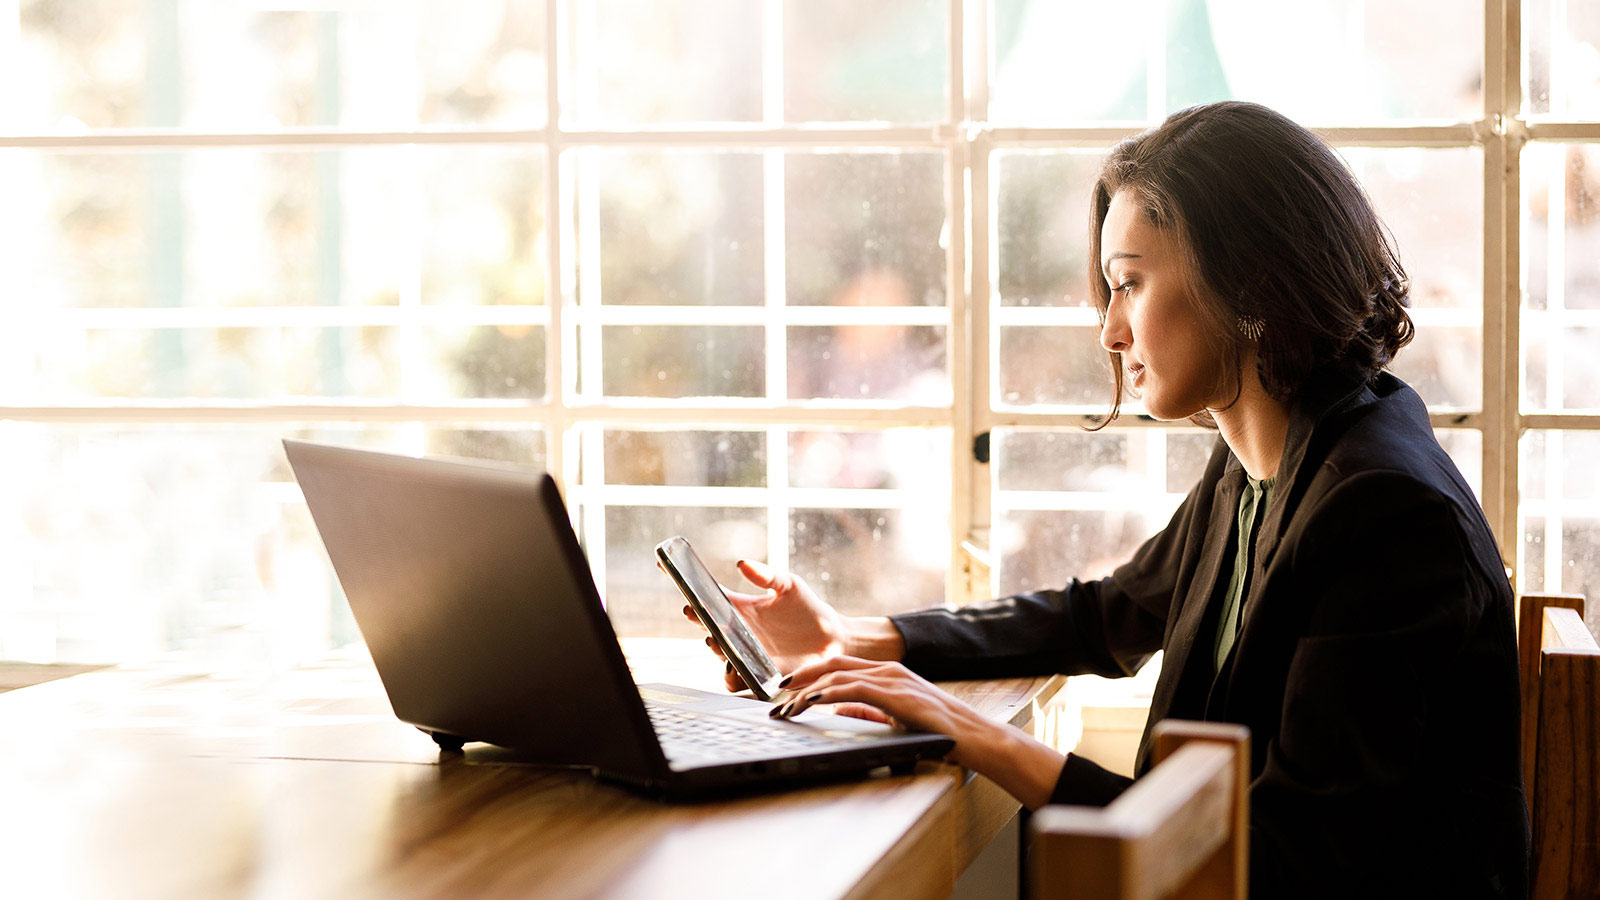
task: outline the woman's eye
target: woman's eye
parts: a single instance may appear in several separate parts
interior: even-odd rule
[[[1113,293],[1124,292],[1129,291],[1133,287],[1134,283],[1130,281],[1126,281],[1118,285],[1117,285],[1112,288]]]

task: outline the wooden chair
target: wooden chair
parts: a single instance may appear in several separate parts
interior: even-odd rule
[[[1104,809],[1059,805],[1045,807],[1033,816],[1030,878],[1034,900],[1155,900],[1168,897],[1245,900],[1248,870],[1249,729],[1238,725],[1169,720],[1158,723],[1154,733],[1156,766]]]
[[[1530,873],[1533,899],[1600,896],[1600,692],[1600,646],[1583,623],[1583,597],[1570,595],[1525,595],[1520,598],[1518,630],[1522,704],[1522,743],[1525,787],[1530,801],[1533,847]]]

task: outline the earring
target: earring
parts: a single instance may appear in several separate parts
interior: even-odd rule
[[[1261,318],[1248,314],[1242,314],[1237,319],[1237,327],[1246,338],[1253,342],[1259,342],[1265,328],[1265,323]]]

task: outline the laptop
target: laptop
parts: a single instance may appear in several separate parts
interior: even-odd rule
[[[878,723],[812,711],[795,721],[773,720],[765,701],[665,684],[635,685],[554,481],[544,472],[486,462],[404,456],[286,440],[285,451],[397,718],[430,734],[446,750],[478,741],[513,749],[520,760],[590,769],[600,778],[665,798],[683,798],[754,786],[860,775],[882,767],[906,772],[920,759],[942,757],[954,744],[947,736],[906,733]]]

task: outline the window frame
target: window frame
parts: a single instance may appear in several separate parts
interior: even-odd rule
[[[951,433],[950,530],[946,599],[958,604],[988,596],[994,481],[988,464],[974,459],[974,440],[999,428],[1077,428],[1096,420],[1082,411],[997,406],[999,322],[1028,315],[1068,323],[1083,310],[1010,311],[997,306],[994,161],[997,151],[1105,147],[1146,127],[997,127],[988,122],[992,4],[989,0],[947,0],[947,118],[931,125],[792,125],[781,122],[784,0],[762,0],[765,116],[763,123],[672,128],[570,128],[562,113],[579,87],[572,65],[573,5],[565,0],[545,0],[546,123],[533,129],[472,128],[396,130],[308,128],[256,133],[160,129],[0,136],[0,150],[153,151],[212,148],[311,149],[475,145],[538,149],[544,153],[546,304],[503,311],[509,322],[544,327],[546,400],[427,403],[104,402],[63,405],[0,405],[0,418],[26,422],[86,424],[434,423],[537,426],[546,434],[546,463],[575,505],[601,501],[606,486],[580,482],[578,462],[581,437],[611,427],[707,426],[766,430],[771,441],[787,428],[949,428]],[[791,400],[678,401],[586,400],[575,393],[579,323],[660,321],[664,310],[590,305],[591,292],[578,292],[573,209],[578,202],[574,153],[595,148],[751,150],[765,154],[767,285],[765,305],[736,312],[766,325],[769,392],[783,389],[785,323],[843,324],[864,318],[916,324],[934,317],[944,327],[953,401],[949,407]],[[1474,122],[1317,129],[1335,147],[1478,147],[1483,153],[1483,233],[1482,410],[1430,413],[1434,426],[1477,430],[1482,436],[1482,503],[1513,577],[1521,554],[1518,501],[1519,439],[1529,429],[1600,430],[1600,413],[1524,412],[1521,407],[1520,307],[1521,150],[1531,142],[1600,142],[1600,123],[1523,117],[1521,0],[1485,0],[1483,110]],[[792,150],[935,150],[945,155],[944,189],[948,226],[946,307],[894,312],[785,307],[782,282],[783,154]],[[89,324],[184,322],[340,323],[406,313],[344,310],[74,310],[61,314]],[[787,564],[786,529],[769,521],[769,550],[776,565]],[[782,487],[783,452],[769,443],[769,492]],[[591,548],[604,546],[603,516],[588,516],[585,538]],[[1129,416],[1111,427],[1118,430],[1166,426]],[[725,321],[725,308],[707,307],[704,321]],[[604,550],[591,553],[603,588]],[[697,322],[697,313],[675,308],[671,316]]]

